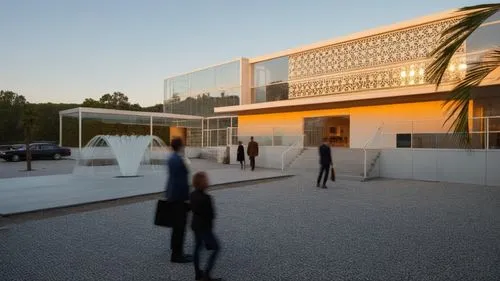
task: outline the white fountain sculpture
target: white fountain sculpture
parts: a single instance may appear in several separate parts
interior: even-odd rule
[[[145,159],[149,162],[152,158],[153,148],[156,145],[164,149],[165,145],[161,139],[157,136],[143,135],[122,136],[114,135],[97,135],[88,142],[86,146],[82,149],[81,158],[85,163],[88,161],[95,161],[97,158],[103,161],[106,159],[116,159],[116,163],[118,164],[120,173],[122,177],[133,177],[138,175],[138,171],[141,164]],[[107,147],[111,149],[105,150],[99,148]]]

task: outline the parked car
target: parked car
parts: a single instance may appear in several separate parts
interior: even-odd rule
[[[30,145],[32,159],[49,159],[60,160],[62,157],[71,155],[71,150],[67,148],[63,148],[57,145],[49,143],[34,143]],[[5,151],[0,152],[0,158],[1,158],[7,161],[11,161],[15,162],[27,159],[26,158],[26,150],[25,145],[19,145],[13,147],[13,149]]]
[[[13,145],[0,145],[0,152],[8,151],[13,149]]]

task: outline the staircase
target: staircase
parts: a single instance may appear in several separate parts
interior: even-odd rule
[[[304,152],[305,150],[305,148],[301,148],[297,155],[292,159],[291,160],[288,164],[285,164],[285,170],[291,168],[293,164],[294,164],[296,160],[297,162],[297,158],[298,160]]]
[[[375,175],[374,177],[374,170],[378,161],[379,161],[381,155],[381,151],[378,151],[373,159],[369,160],[369,164],[367,168],[367,177],[363,179],[365,180],[369,180],[368,179],[376,177]],[[360,175],[364,177],[364,174],[362,174]]]
[[[364,180],[363,173],[364,175],[364,153],[363,149],[336,148],[332,148],[332,153],[333,161],[337,177],[341,178],[357,180]],[[318,148],[305,148],[301,154],[290,164],[289,169],[299,172],[315,173],[319,171],[319,157]],[[367,167],[371,173],[380,155],[378,154],[377,158],[370,162],[371,164]]]

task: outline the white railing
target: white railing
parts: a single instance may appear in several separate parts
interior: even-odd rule
[[[449,132],[449,124],[446,124],[444,119],[429,119],[425,120],[411,120],[386,123],[381,134],[381,142],[377,148],[406,148],[417,149],[421,148],[434,149],[458,149],[462,148],[459,144],[457,135]],[[474,117],[469,119],[469,135],[471,139],[471,149],[483,149],[487,150],[500,148],[500,116],[489,116],[487,117]],[[398,143],[398,135],[407,136],[405,140]]]
[[[283,152],[281,156],[281,170],[284,171],[286,165],[290,163],[293,159],[289,161],[287,161],[285,160],[287,155],[291,155],[288,153],[293,150],[299,150],[299,151],[303,149],[304,145],[303,146],[304,142],[303,140],[304,138],[304,134],[297,142],[291,145],[284,151]],[[296,154],[295,157],[297,156]]]
[[[375,132],[370,139],[368,139],[363,148],[364,159],[363,168],[363,178],[366,179],[368,175],[366,174],[368,173],[367,170],[368,163],[367,150],[369,144],[372,143],[382,130],[383,126],[384,123],[380,123],[382,124],[377,128]]]

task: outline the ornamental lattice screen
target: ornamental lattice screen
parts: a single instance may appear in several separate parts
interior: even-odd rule
[[[336,94],[368,90],[393,88],[426,84],[425,77],[425,69],[430,62],[429,55],[439,43],[441,34],[446,28],[457,22],[457,19],[448,19],[422,25],[394,31],[302,52],[290,55],[288,65],[289,91],[289,98],[295,98]],[[465,60],[465,45],[459,50],[444,78],[445,82],[454,81],[463,77],[466,67]]]

